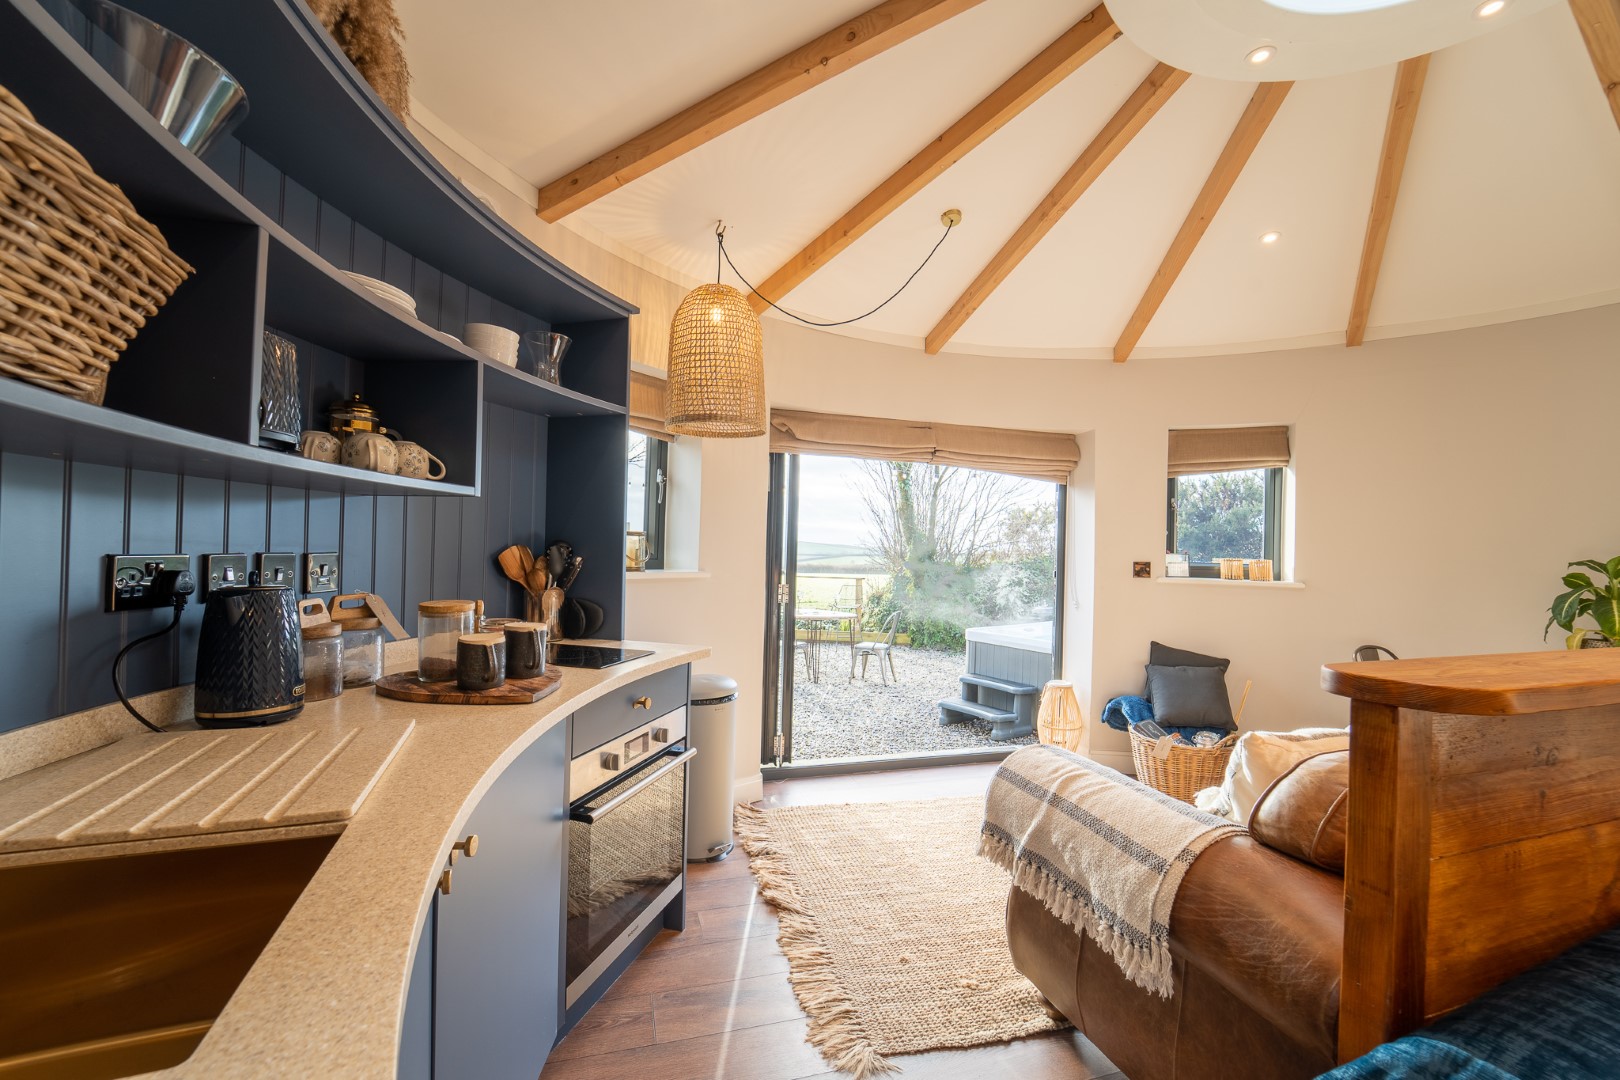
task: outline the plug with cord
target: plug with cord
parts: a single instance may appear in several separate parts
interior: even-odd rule
[[[188,599],[196,592],[197,583],[190,570],[160,570],[154,577],[151,588],[154,599],[161,603],[170,603],[173,608],[173,618],[167,626],[155,632],[136,639],[123,647],[116,656],[112,666],[112,682],[118,699],[132,716],[151,731],[161,733],[162,729],[152,723],[137,710],[126,695],[122,683],[122,665],[125,658],[135,647],[173,632],[178,626]]]

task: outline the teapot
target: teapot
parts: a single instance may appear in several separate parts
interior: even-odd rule
[[[346,402],[331,408],[328,413],[330,433],[341,437],[360,432],[388,434],[388,429],[382,426],[375,409],[365,402],[356,394]]]

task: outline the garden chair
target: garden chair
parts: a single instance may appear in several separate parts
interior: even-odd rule
[[[879,661],[880,676],[886,686],[891,675],[898,683],[898,678],[893,665],[893,650],[900,611],[894,611],[886,620],[883,633],[883,640],[874,642],[855,642],[852,646],[852,677],[855,656],[860,658],[861,680],[866,680],[867,666],[871,657],[876,656]],[[885,661],[889,667],[885,673]]]

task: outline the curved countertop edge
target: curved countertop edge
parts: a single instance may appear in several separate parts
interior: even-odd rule
[[[1568,709],[1620,704],[1620,649],[1588,649],[1326,664],[1321,671],[1321,687],[1329,693],[1401,708],[1466,715],[1516,715]]]
[[[445,706],[396,701],[354,691],[310,706],[291,725],[309,717],[365,721],[368,715],[409,716],[417,726],[357,814],[347,824],[325,860],[194,1053],[186,1061],[143,1077],[259,1078],[267,1075],[375,1078],[395,1076],[409,978],[417,944],[439,874],[463,824],[498,776],[523,750],[582,705],[648,674],[707,658],[708,648],[628,641],[626,646],[653,649],[653,655],[600,670],[566,668],[560,690],[539,702],[520,706]],[[408,670],[415,666],[415,640],[390,644],[386,671]],[[220,843],[217,835],[198,842]]]

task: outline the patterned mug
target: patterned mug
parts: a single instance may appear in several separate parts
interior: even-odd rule
[[[398,459],[394,444],[386,435],[373,432],[354,432],[343,441],[341,461],[344,465],[389,474],[396,474],[398,466]]]
[[[298,452],[303,456],[312,460],[334,464],[340,461],[341,443],[338,437],[327,432],[315,430],[304,430],[301,435]]]
[[[407,441],[401,441],[395,444],[398,466],[397,471],[399,476],[437,480],[443,480],[447,471],[443,462],[419,444]]]

